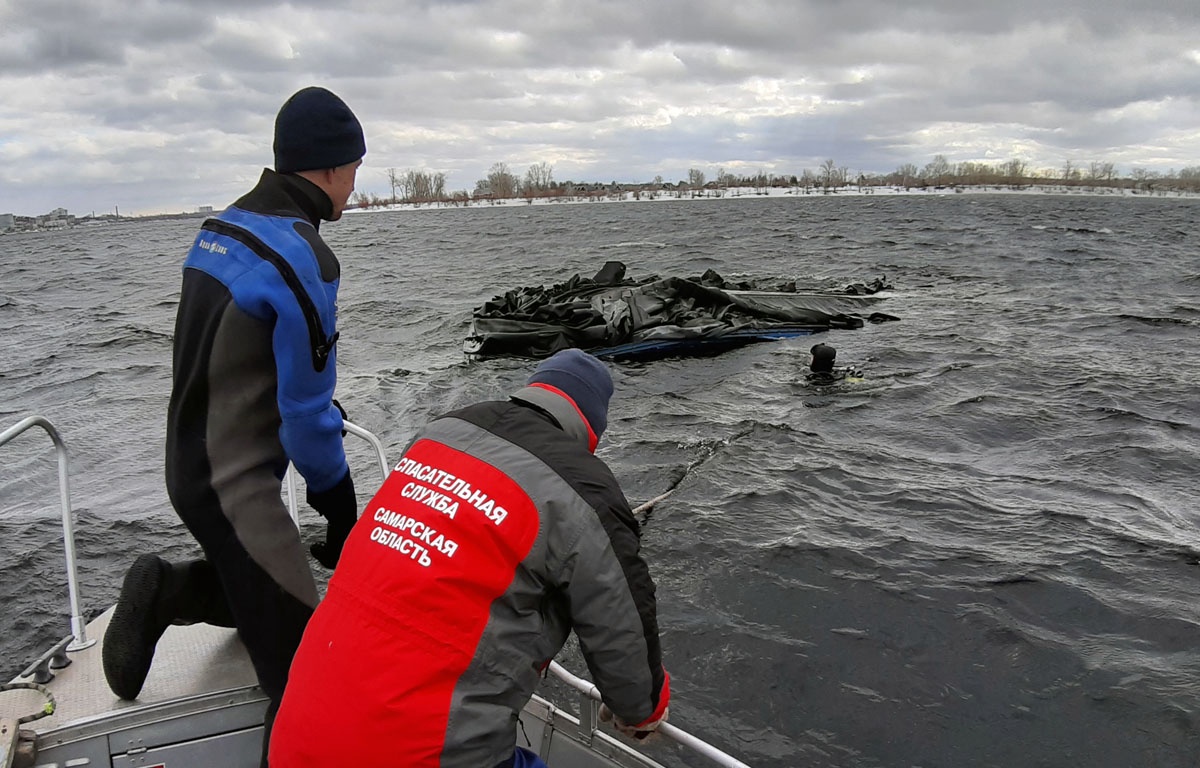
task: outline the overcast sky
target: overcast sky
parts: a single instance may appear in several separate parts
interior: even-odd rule
[[[798,174],[830,159],[853,172],[889,172],[908,162],[921,167],[941,153],[952,162],[1024,160],[1032,169],[1111,162],[1122,176],[1137,168],[1163,172],[1200,165],[1200,0],[385,0],[205,0],[0,0],[0,211],[33,216],[61,206],[76,214],[172,212],[224,206],[248,189],[271,159],[274,114],[289,94],[309,84],[327,86],[348,102],[365,126],[368,150],[357,188],[386,196],[388,167],[445,173],[448,190],[470,189],[499,161],[520,177],[536,162],[552,165],[554,180],[679,181],[689,170]]]

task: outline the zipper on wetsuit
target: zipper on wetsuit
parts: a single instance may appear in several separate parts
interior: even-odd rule
[[[323,371],[341,332],[336,331],[329,337],[325,336],[321,323],[319,311],[290,263],[250,231],[243,228],[218,219],[209,219],[204,222],[201,228],[233,239],[243,244],[258,256],[274,266],[294,295],[305,318],[308,329],[314,369],[318,372]]]

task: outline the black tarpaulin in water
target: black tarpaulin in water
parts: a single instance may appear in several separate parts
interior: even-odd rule
[[[580,348],[607,359],[651,359],[669,356],[710,354],[750,343],[805,335],[835,328],[844,329],[861,328],[865,321],[878,322],[899,319],[873,311],[864,318],[861,313],[883,298],[876,294],[890,287],[880,278],[869,284],[855,284],[839,291],[798,291],[793,281],[773,286],[751,282],[731,283],[710,269],[699,278],[651,277],[637,281],[625,277],[625,264],[609,261],[592,279],[576,275],[558,285],[516,288],[498,296],[475,309],[464,350],[468,355],[542,358],[568,347]]]

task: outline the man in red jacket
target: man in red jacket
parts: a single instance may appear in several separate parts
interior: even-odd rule
[[[349,536],[326,595],[305,631],[274,726],[270,757],[271,768],[382,767],[478,768],[540,765],[537,755],[516,746],[515,718],[535,690],[541,674],[573,630],[603,700],[624,733],[646,734],[666,719],[670,681],[662,665],[653,582],[639,550],[639,527],[610,469],[592,454],[606,425],[613,380],[603,362],[572,348],[542,361],[525,387],[506,400],[476,404],[434,419],[412,442]]]

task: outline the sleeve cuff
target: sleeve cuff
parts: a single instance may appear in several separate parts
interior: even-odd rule
[[[669,676],[664,666],[663,671],[663,683],[659,693],[658,702],[656,709],[647,719],[633,726],[636,729],[650,726],[661,720],[664,715],[669,704],[670,696]]]

